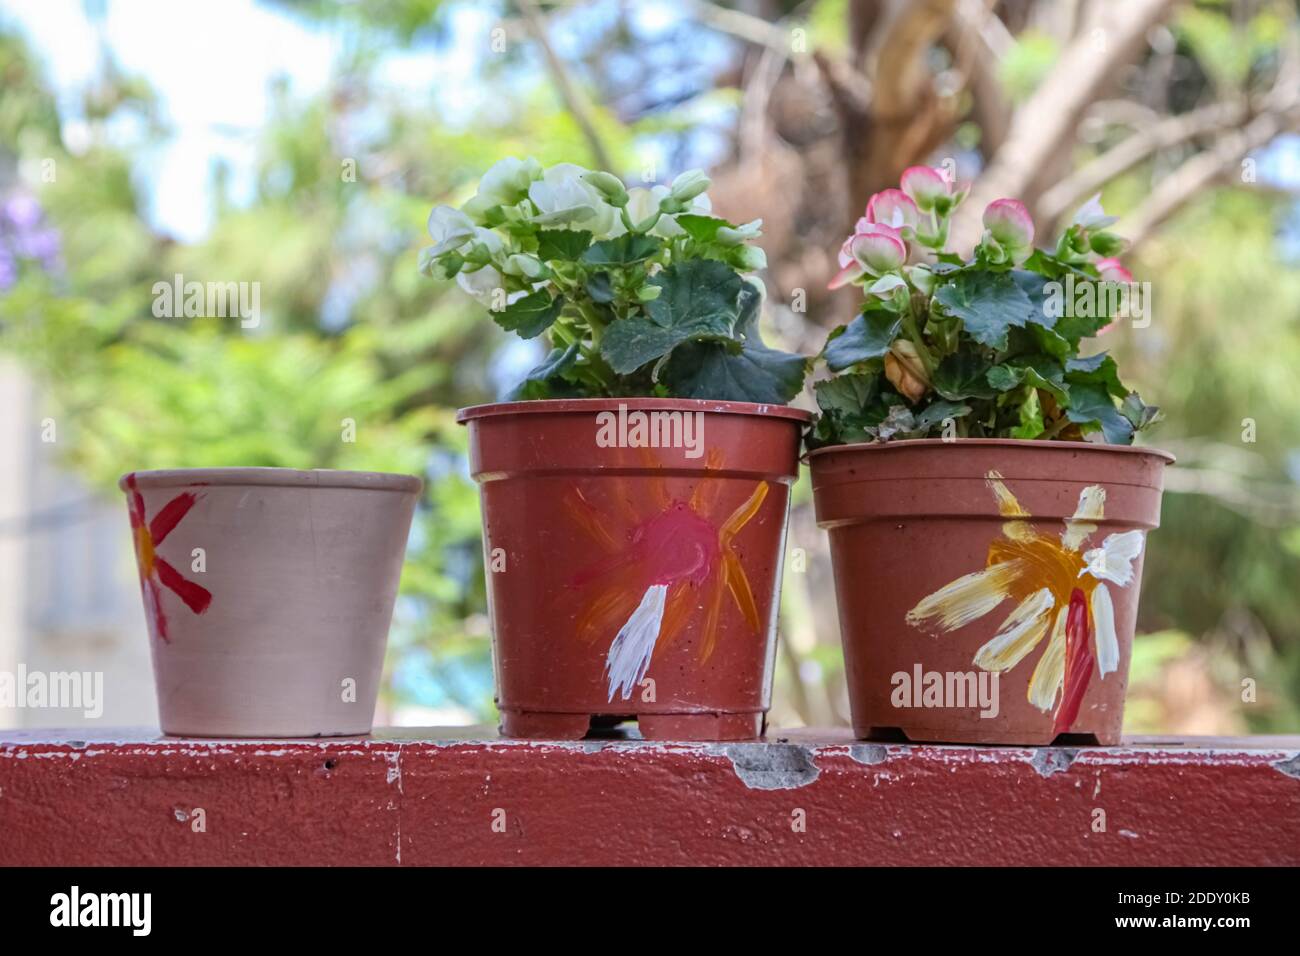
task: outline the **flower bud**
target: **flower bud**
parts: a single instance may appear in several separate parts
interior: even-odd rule
[[[507,256],[501,270],[504,274],[518,276],[530,279],[536,279],[545,275],[547,271],[545,266],[540,260],[533,256],[524,254],[512,254]]]
[[[625,186],[619,178],[607,172],[601,171],[590,171],[581,177],[584,181],[596,189],[611,205],[621,208],[627,204],[629,197]]]
[[[986,256],[994,262],[1010,262],[1017,264],[1024,262],[1033,251],[1034,225],[1025,206],[1020,201],[1012,199],[1000,199],[988,204],[983,215],[983,222],[986,228],[983,244]]]
[[[711,184],[711,180],[702,170],[694,169],[682,173],[673,180],[670,189],[670,196],[679,202],[685,203],[704,193]]]
[[[756,271],[766,268],[767,260],[764,250],[756,246],[741,245],[736,247],[728,256],[729,263],[741,271]]]
[[[930,382],[915,346],[912,342],[906,339],[898,339],[892,345],[884,360],[884,369],[886,377],[898,392],[913,404],[920,400],[930,388]]]
[[[762,235],[761,231],[762,219],[758,219],[735,227],[719,227],[716,236],[716,240],[719,244],[728,246],[737,245],[757,238]]]
[[[900,178],[900,184],[903,192],[914,201],[919,210],[927,212],[933,210],[941,199],[947,199],[952,191],[952,186],[943,174],[937,170],[926,166],[914,166],[904,170]]]
[[[1104,258],[1114,257],[1126,251],[1129,244],[1127,240],[1113,233],[1102,231],[1088,235],[1091,251]]]

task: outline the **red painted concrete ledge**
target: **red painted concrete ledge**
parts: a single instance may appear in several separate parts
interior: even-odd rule
[[[290,741],[244,741],[165,738],[152,731],[65,732],[0,730],[0,865],[347,864],[351,865],[582,864],[605,865],[741,864],[1300,865],[1300,737],[1137,739],[1115,748],[986,748],[858,743],[841,731],[789,731],[749,744],[669,744],[620,739],[562,743],[511,741],[458,728],[381,731],[373,737]]]

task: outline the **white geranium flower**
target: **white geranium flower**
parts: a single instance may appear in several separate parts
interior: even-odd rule
[[[519,202],[528,194],[531,184],[542,177],[543,171],[541,164],[531,157],[523,160],[512,157],[508,157],[497,162],[484,173],[479,184],[477,195],[485,200],[490,200],[492,205],[513,205]]]
[[[499,261],[505,251],[505,244],[502,236],[493,230],[481,227],[475,227],[473,234],[474,243],[485,245],[493,261]]]
[[[450,251],[460,249],[475,235],[475,225],[464,212],[446,205],[439,205],[432,210],[428,220],[428,232],[435,242],[434,246],[428,248],[428,255],[435,257]]]
[[[472,272],[460,271],[456,277],[457,285],[481,304],[491,309],[501,304],[500,291],[505,289],[505,280],[501,273],[493,266],[485,266]],[[513,293],[505,298],[506,305],[524,293]]]
[[[657,185],[652,187],[635,187],[629,190],[629,199],[627,209],[629,217],[635,225],[658,213],[660,201],[669,195],[669,187],[662,185]],[[664,214],[649,232],[664,239],[682,235],[684,231],[677,224],[671,216]],[[711,201],[705,193],[692,198],[688,205],[687,213],[702,215],[709,215],[712,210]],[[621,222],[617,222],[611,236],[621,235],[625,230]]]
[[[561,163],[547,169],[539,180],[530,185],[528,195],[540,213],[533,221],[549,227],[568,227],[590,231],[597,237],[608,235],[618,217],[616,210],[607,204],[599,191],[581,178],[589,171],[575,164]]]

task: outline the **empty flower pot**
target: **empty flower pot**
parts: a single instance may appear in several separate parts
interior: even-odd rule
[[[119,484],[126,494],[151,643],[162,731],[178,736],[288,737],[366,734],[371,728],[386,642],[412,515],[422,487],[420,479],[408,475],[267,468],[220,468],[139,472],[124,476]]]
[[[1158,526],[1164,468],[1173,456],[1149,449],[1071,442],[967,439],[954,442],[922,440],[823,448],[810,456],[817,521],[829,533],[854,730],[859,738],[1044,746],[1057,739],[1118,743],[1147,533]]]
[[[497,696],[503,734],[518,737],[582,738],[592,728],[636,717],[643,736],[653,739],[750,739],[760,735],[769,701],[790,486],[797,474],[800,435],[808,413],[785,407],[714,401],[631,398],[555,400],[477,406],[458,413],[470,430],[471,471],[480,484]]]

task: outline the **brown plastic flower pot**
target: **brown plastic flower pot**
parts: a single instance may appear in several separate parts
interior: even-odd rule
[[[957,441],[920,440],[820,448],[810,456],[817,521],[829,533],[854,730],[859,738],[1042,746],[1055,741],[1118,743],[1138,604],[1145,536],[1159,524],[1163,471],[1173,456],[1156,450],[1071,442],[966,439]]]
[[[635,717],[649,739],[748,740],[761,734],[770,691],[790,485],[797,475],[800,432],[810,415],[788,407],[712,401],[632,398],[556,400],[485,405],[461,410],[457,418],[470,429],[471,472],[480,484],[497,696],[503,734],[515,737],[577,739],[598,728]]]
[[[422,484],[418,477],[394,474],[269,468],[220,468],[139,472],[125,475],[118,484],[126,494],[151,644],[162,731],[187,736],[287,737],[367,734],[371,729],[386,643],[411,520]]]

